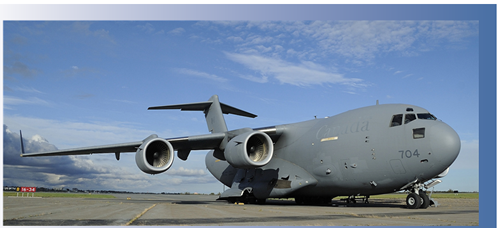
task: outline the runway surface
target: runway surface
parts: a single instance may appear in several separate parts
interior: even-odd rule
[[[440,206],[414,210],[406,209],[404,199],[370,199],[370,203],[346,204],[342,201],[332,200],[333,206],[307,206],[297,205],[292,201],[270,200],[264,205],[245,204],[241,205],[230,204],[225,201],[217,201],[218,196],[198,195],[181,195],[113,194],[118,198],[112,199],[45,198],[26,198],[4,197],[4,214],[3,226],[106,226],[129,225],[138,226],[142,225],[201,226],[227,225],[234,226],[296,226],[316,225],[320,226],[345,225],[396,226],[446,225],[459,226],[479,224],[479,210],[478,199],[438,199]]]

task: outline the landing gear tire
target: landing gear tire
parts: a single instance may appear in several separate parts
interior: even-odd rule
[[[430,205],[430,200],[425,191],[421,190],[419,190],[419,195],[422,200],[422,204],[421,204],[420,208],[425,209],[429,207]]]
[[[422,203],[422,199],[419,194],[413,193],[411,193],[407,196],[406,201],[407,207],[410,209],[416,209],[421,207]]]

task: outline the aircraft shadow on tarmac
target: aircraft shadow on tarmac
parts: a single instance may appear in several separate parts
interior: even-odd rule
[[[298,207],[323,207],[321,206],[328,207],[373,207],[396,208],[402,208],[407,209],[406,205],[404,204],[404,200],[389,200],[385,199],[383,200],[374,200],[367,203],[362,202],[358,201],[357,203],[347,203],[343,200],[332,200],[331,204],[323,205],[297,205],[294,201],[290,200],[267,200],[265,204],[243,204],[245,205],[249,205],[264,206],[268,205],[277,206],[282,206],[293,207],[297,206]],[[153,200],[147,202],[153,202],[162,203],[160,202],[179,204],[199,205],[210,204],[234,204],[225,200],[207,201],[190,201],[168,200],[161,200],[159,201]]]

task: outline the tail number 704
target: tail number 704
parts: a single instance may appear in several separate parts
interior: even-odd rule
[[[417,148],[413,153],[411,150],[400,150],[399,153],[401,153],[401,157],[402,159],[406,157],[407,158],[411,158],[413,156],[419,157],[420,154],[419,153]]]

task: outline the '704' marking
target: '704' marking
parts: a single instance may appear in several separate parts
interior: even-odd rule
[[[419,157],[420,154],[419,153],[417,148],[413,153],[411,150],[401,150],[397,152],[401,153],[401,157],[402,159],[406,157],[406,158],[410,158],[414,156]]]

